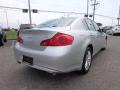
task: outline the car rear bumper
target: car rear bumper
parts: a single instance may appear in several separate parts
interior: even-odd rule
[[[31,65],[24,63],[20,60],[18,60],[16,61],[20,64],[23,64],[36,69],[44,71],[51,73],[65,73],[63,71],[54,69],[47,67],[36,65]]]
[[[27,64],[28,66],[41,70],[46,71],[50,73],[63,73],[72,71],[76,70],[80,70],[82,66],[82,61],[83,59],[82,54],[80,55],[79,56],[80,52],[79,54],[71,51],[60,48],[56,51],[54,50],[50,52],[52,53],[45,53],[41,51],[35,51],[21,47],[19,46],[21,45],[17,44],[15,46],[15,56],[17,60],[17,62],[22,63],[23,63],[22,58],[24,55],[30,57],[34,58],[33,59],[33,65]],[[64,50],[64,52],[62,51]]]

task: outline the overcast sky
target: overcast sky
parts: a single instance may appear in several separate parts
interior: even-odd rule
[[[75,12],[86,13],[87,0],[31,0],[31,7],[36,9],[45,10],[59,11],[70,12]],[[96,1],[100,3],[101,4],[97,6],[96,13],[97,14],[108,16],[114,17],[118,17],[118,13],[120,4],[120,0],[98,0]],[[22,11],[14,10],[7,10],[9,9],[6,10],[8,15],[9,25],[12,26],[17,25],[23,23],[28,23],[29,21],[28,14],[23,14]],[[0,6],[6,6],[13,7],[26,8],[28,7],[28,3],[27,1],[29,0],[0,0]],[[63,14],[53,14],[55,15],[48,13],[39,13],[37,14],[32,14],[33,23],[34,23],[38,24],[40,21],[44,21],[51,18],[55,17],[59,17],[65,15]],[[0,8],[0,24],[4,26],[5,26],[6,23],[5,10]],[[110,22],[107,17],[107,21],[102,23],[105,23],[107,26],[107,24],[111,24],[112,22],[112,21]],[[92,12],[92,8],[94,8],[90,5],[89,13],[91,14]],[[97,21],[104,19],[104,18],[101,19],[101,17],[96,17],[96,21]],[[91,0],[89,0],[91,5],[91,2],[92,4]],[[102,20],[104,21],[106,20]],[[113,22],[114,24],[114,21]]]

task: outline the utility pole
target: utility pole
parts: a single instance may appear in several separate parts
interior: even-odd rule
[[[112,19],[111,27],[112,26],[113,26],[114,19]]]
[[[94,0],[94,4],[93,11],[93,21],[95,17],[95,10],[96,4],[96,0]]]
[[[120,23],[120,5],[119,8],[119,14],[117,20],[118,18],[118,26]]]
[[[31,7],[30,0],[28,0],[28,4],[29,10],[29,16],[30,24],[32,24],[31,13]]]
[[[8,22],[8,18],[7,11],[5,9],[5,14],[6,18],[7,28],[9,28]]]
[[[87,0],[87,14],[89,17],[89,0]]]
[[[97,2],[97,0],[94,0],[95,1],[92,0],[90,0],[94,2],[92,3],[94,4],[90,4],[93,6],[93,21],[95,18],[95,14],[96,6],[100,4],[100,3]]]

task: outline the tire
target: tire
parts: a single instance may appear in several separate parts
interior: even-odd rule
[[[83,57],[83,62],[82,66],[81,73],[84,74],[88,73],[90,69],[92,60],[92,49],[89,47],[88,46],[85,52],[84,59]]]
[[[3,38],[0,38],[0,46],[3,46],[4,44],[4,42]]]
[[[106,47],[102,48],[101,47],[101,51],[107,50],[106,49]]]
[[[6,35],[4,38],[4,42],[7,42]]]

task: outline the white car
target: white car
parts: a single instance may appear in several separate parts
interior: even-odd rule
[[[120,25],[116,25],[118,26],[113,27],[112,31],[112,35],[120,35]]]

